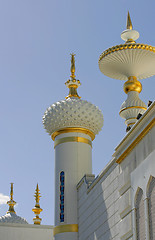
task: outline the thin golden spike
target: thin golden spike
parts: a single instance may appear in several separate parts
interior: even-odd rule
[[[75,77],[75,54],[72,53],[71,56],[71,76],[69,76],[73,79],[75,79],[76,75]]]
[[[132,30],[133,28],[130,16],[129,12],[128,10],[127,23],[126,28]]]

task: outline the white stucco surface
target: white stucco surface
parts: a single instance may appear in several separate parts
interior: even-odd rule
[[[94,181],[88,189],[87,181],[87,177],[84,177],[83,184],[79,183],[78,190],[78,203],[79,235],[79,240],[83,240],[83,239],[87,240],[112,239],[118,239],[119,231],[119,223],[120,219],[118,211],[118,203],[119,198],[118,185],[118,181],[119,167],[115,163],[115,161],[113,161],[112,165],[107,167]]]
[[[26,224],[0,223],[0,240],[53,240],[53,227],[51,226],[45,226],[43,225],[37,226],[29,224]]]
[[[119,240],[131,240],[136,239],[135,201],[136,193],[138,188],[142,189],[144,193],[143,197],[144,203],[146,240],[149,240],[147,208],[147,191],[149,182],[152,176],[155,177],[155,128],[153,124],[155,120],[155,102],[152,105],[136,123],[128,134],[124,138],[117,147],[114,154],[114,158],[103,170],[100,174],[88,184],[87,175],[82,179],[77,186],[78,196],[78,212],[79,234],[79,240]],[[115,161],[125,154],[126,154],[122,161],[118,165]]]

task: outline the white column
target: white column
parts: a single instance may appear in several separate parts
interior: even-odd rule
[[[144,203],[145,217],[145,228],[146,236],[146,240],[147,240],[151,239],[149,237],[149,223],[148,208],[148,198],[146,198],[144,199]]]
[[[55,236],[55,240],[77,240],[77,232],[74,232],[78,223],[77,218],[77,191],[76,187],[78,183],[85,174],[92,174],[92,146],[91,148],[92,141],[90,136],[83,133],[72,132],[68,133],[64,133],[57,136],[54,143],[55,145],[55,227],[56,225],[55,231],[56,235]],[[64,171],[65,177],[64,204],[64,222],[60,222],[60,172]]]

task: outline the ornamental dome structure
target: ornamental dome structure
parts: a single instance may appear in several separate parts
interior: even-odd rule
[[[14,209],[14,207],[16,204],[16,203],[13,199],[13,183],[11,183],[10,199],[7,203],[9,205],[9,209],[6,214],[0,217],[0,223],[15,223],[24,224],[28,224],[28,223],[25,218],[23,218],[17,215]]]
[[[88,131],[92,138],[92,140],[94,139],[96,134],[97,134],[101,131],[103,124],[103,115],[100,109],[91,103],[85,100],[82,100],[79,96],[77,92],[77,88],[81,85],[80,81],[75,79],[75,63],[74,56],[72,53],[71,62],[71,79],[70,79],[65,83],[66,85],[69,89],[69,95],[65,98],[67,99],[63,100],[57,102],[53,104],[46,110],[44,115],[43,118],[43,123],[44,127],[48,133],[52,136],[53,140],[54,140],[56,131],[60,131],[65,128],[74,128],[74,130],[78,129],[79,132],[81,130],[79,129],[84,129]]]
[[[12,212],[10,212],[5,215],[0,217],[0,223],[15,223],[24,224],[28,224],[28,221],[27,223],[26,219],[16,215],[16,213]]]
[[[100,55],[99,60],[99,67],[101,72],[105,75],[111,78],[122,80],[128,80],[124,84],[124,91],[127,95],[127,99],[122,105],[119,113],[121,117],[125,119],[125,123],[127,126],[127,130],[128,132],[136,122],[139,114],[143,114],[146,111],[147,107],[143,101],[139,98],[139,94],[142,89],[142,84],[138,80],[147,78],[155,75],[155,47],[145,44],[136,43],[136,41],[139,37],[139,32],[133,29],[132,24],[130,16],[128,11],[127,24],[126,30],[121,33],[121,38],[126,42],[123,44],[117,45],[106,50]]]

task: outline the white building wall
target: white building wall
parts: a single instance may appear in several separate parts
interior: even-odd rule
[[[120,219],[118,212],[119,197],[118,190],[118,181],[119,167],[113,160],[94,181],[88,189],[87,186],[87,176],[85,176],[78,186],[78,206],[79,240],[97,240],[106,239],[104,240],[114,239],[114,240],[118,239],[119,231],[119,227],[118,227]]]
[[[142,189],[143,193],[144,209],[145,213],[144,217],[145,223],[145,230],[146,240],[148,240],[150,239],[149,232],[149,223],[148,204],[148,190],[150,181],[152,177],[155,177],[155,149],[131,174],[131,192],[132,208],[133,210],[135,209],[135,205],[136,195],[139,188]],[[134,225],[133,226],[133,235],[136,240],[136,229]],[[135,216],[135,212],[133,211],[133,222],[136,222]]]
[[[111,240],[109,239],[118,240],[135,240],[136,238],[135,199],[138,187],[143,190],[145,221],[146,240],[149,240],[149,222],[147,214],[148,213],[147,190],[151,176],[155,177],[155,103],[153,103],[140,119],[127,134],[115,150],[114,158],[105,168],[97,178],[93,179],[91,184],[87,182],[87,176],[84,177],[79,183],[77,187],[78,193],[78,212],[79,234],[79,240]]]
[[[29,224],[26,224],[0,223],[0,240],[53,240],[53,227],[51,226],[40,225],[37,226]]]
[[[142,187],[142,182],[148,183],[149,178],[155,171],[155,166],[153,162],[153,158],[155,158],[155,151],[154,153],[155,145],[155,129],[154,125],[155,121],[155,102],[145,113],[141,118],[134,126],[132,130],[127,134],[116,149],[114,156],[119,160],[121,155],[126,157],[119,163],[120,169],[120,173],[118,177],[118,182],[120,198],[119,203],[119,213],[121,218],[120,225],[120,239],[123,240],[132,239],[136,239],[136,223],[135,212],[136,214],[135,204],[136,194],[139,188],[143,189],[144,207],[145,207],[144,211],[147,212],[146,193],[146,188],[144,192],[144,187]],[[146,228],[148,228],[146,220]],[[147,235],[145,239],[149,239]]]

